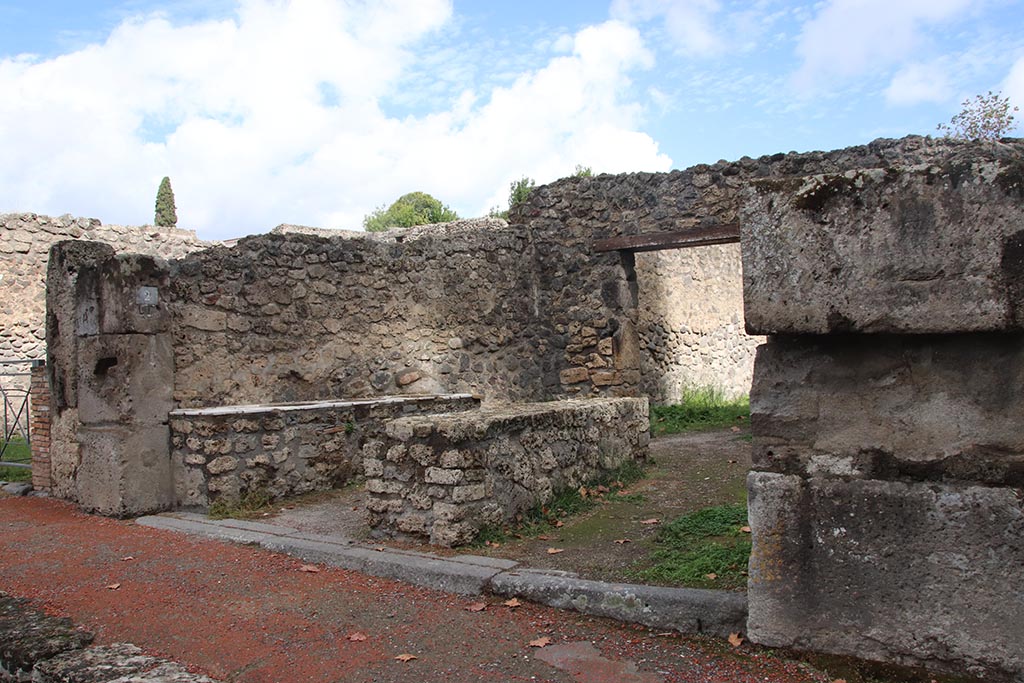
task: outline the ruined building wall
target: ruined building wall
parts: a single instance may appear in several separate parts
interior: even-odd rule
[[[1024,141],[958,144],[930,163],[753,183],[741,219],[746,317],[751,330],[772,336],[758,351],[752,391],[753,469],[748,480],[753,549],[750,566],[748,635],[753,642],[964,671],[992,680],[1020,680],[1024,672],[1024,572],[1024,158]]]
[[[45,355],[45,282],[48,252],[52,245],[63,240],[88,240],[110,244],[118,251],[153,255],[165,258],[177,258],[187,253],[211,245],[198,239],[193,231],[183,229],[142,226],[103,225],[99,220],[67,216],[51,217],[28,213],[0,214],[0,346],[0,358],[25,359],[42,359]]]
[[[566,345],[559,361],[566,369],[560,389],[565,395],[588,395],[616,389],[621,393],[645,390],[656,400],[674,400],[679,386],[715,385],[731,393],[747,393],[757,340],[743,337],[738,299],[737,264],[725,256],[736,247],[703,247],[679,252],[643,253],[618,259],[613,255],[593,253],[593,241],[599,239],[738,222],[742,191],[751,180],[925,163],[962,144],[955,141],[911,136],[897,140],[880,139],[866,145],[826,152],[790,153],[706,164],[668,173],[639,173],[564,179],[533,190],[526,201],[510,210],[510,222],[529,226],[538,250],[538,272],[553,285],[539,289],[538,307],[575,316],[570,325],[561,325]],[[623,329],[615,331],[619,368],[603,368],[593,329],[583,318],[586,310],[599,302],[620,313],[613,322]],[[614,268],[625,267],[625,281],[617,279]],[[730,325],[742,333],[729,339]]]

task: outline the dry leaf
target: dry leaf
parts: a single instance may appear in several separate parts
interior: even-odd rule
[[[564,549],[556,548],[548,548],[546,552],[548,553],[546,554],[556,554],[564,552]]]
[[[116,590],[120,588],[121,584],[119,583],[113,583],[106,586],[106,588],[110,590]]]
[[[618,491],[617,490],[617,495],[622,496],[624,496],[631,495],[631,491],[630,491],[626,489],[622,489]]]
[[[610,490],[608,488],[600,484],[597,488],[598,493],[606,493]]]
[[[384,552],[385,548],[382,546],[379,546],[374,548],[374,550],[378,552]]]
[[[737,464],[738,461],[734,459],[731,459],[727,461],[731,464]]]
[[[119,559],[122,561],[134,561],[136,557],[130,556],[126,556]]]
[[[349,642],[362,642],[367,640],[368,636],[362,633],[358,632],[354,632],[345,637]]]
[[[416,655],[408,654],[400,654],[393,659],[404,663],[413,660],[417,659]]]
[[[564,526],[564,523],[560,520],[556,520],[553,525],[557,528]]]
[[[300,572],[313,573],[318,573],[321,571],[320,568],[314,565],[302,565],[299,569]]]
[[[650,525],[660,524],[660,519],[656,518],[652,518],[651,519],[641,520],[639,524]]]
[[[469,605],[465,607],[465,611],[476,612],[481,612],[486,608],[487,604],[483,602],[477,602]]]
[[[745,533],[751,533],[751,527],[747,526],[743,526],[739,528],[739,531]]]
[[[631,543],[631,539],[625,538],[621,539],[617,539],[613,542],[617,544],[622,544]]]
[[[500,547],[501,544],[497,542],[487,541],[485,541],[485,546],[489,547],[496,548]]]
[[[508,607],[513,608],[520,606],[522,603],[515,598],[506,601],[501,604]]]
[[[744,638],[737,632],[731,632],[728,637],[728,642],[735,648],[740,646],[744,642]]]
[[[586,499],[589,493],[588,489],[585,487],[581,486],[578,491],[582,499],[583,498]]]
[[[540,535],[536,537],[539,540],[550,540],[550,536],[546,535]]]
[[[545,636],[531,641],[529,642],[529,646],[539,648],[543,648],[551,643],[551,639]]]
[[[709,580],[713,580],[717,579],[717,574],[715,573],[707,573],[709,574],[705,574],[705,578]]]
[[[836,679],[831,683],[847,683],[846,679]],[[933,683],[935,683],[934,680],[933,678]]]
[[[740,427],[736,426],[732,426],[731,428],[731,432],[737,433],[741,431]]]

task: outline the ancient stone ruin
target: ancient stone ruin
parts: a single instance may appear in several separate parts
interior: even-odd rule
[[[458,544],[560,488],[646,453],[647,398],[669,395],[701,366],[717,368],[732,386],[743,381],[743,359],[759,341],[751,388],[754,467],[748,481],[754,547],[749,588],[749,636],[758,642],[1006,677],[1024,674],[1024,602],[1020,590],[1024,557],[1024,142],[970,143],[913,137],[831,152],[779,155],[672,172],[566,179],[538,189],[503,222],[473,221],[374,235],[327,235],[294,227],[169,259],[127,254],[95,242],[59,242],[48,259],[46,330],[52,413],[53,492],[104,514],[123,515],[194,505],[263,488],[279,495],[333,486],[357,472],[368,478],[370,523],[381,533],[418,536],[439,544]],[[735,295],[721,295],[719,276],[740,274],[736,243],[670,255],[641,253],[652,244],[684,244],[689,234],[727,236],[740,235],[745,329],[766,338],[743,338]],[[693,285],[711,299],[674,304]],[[673,259],[691,270],[672,275]]]

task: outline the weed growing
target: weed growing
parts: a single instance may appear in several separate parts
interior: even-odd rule
[[[267,511],[271,501],[269,493],[262,489],[249,491],[239,499],[232,499],[220,498],[210,505],[207,515],[212,519],[224,519],[228,518],[245,519],[260,516]]]
[[[682,516],[661,528],[655,543],[656,549],[652,556],[655,562],[652,566],[636,571],[636,575],[643,580],[695,587],[736,590],[745,588],[747,569],[751,548],[749,533],[742,530],[747,527],[746,503],[708,507]]]
[[[629,485],[643,478],[645,473],[644,466],[636,461],[628,460],[614,470],[605,472],[577,489],[568,488],[558,491],[550,502],[544,505],[537,505],[527,511],[515,525],[483,527],[471,545],[478,546],[503,543],[513,537],[520,538],[540,535],[562,525],[564,519],[582,514],[605,502],[643,502],[642,494],[629,493],[619,496]]]
[[[747,423],[750,415],[749,397],[727,398],[722,391],[713,387],[704,387],[683,390],[679,404],[651,406],[651,429],[656,434],[667,434],[723,427]]]

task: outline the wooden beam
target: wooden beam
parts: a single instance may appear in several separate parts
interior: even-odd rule
[[[730,243],[738,243],[740,239],[739,223],[730,223],[706,227],[692,228],[678,231],[625,236],[596,240],[593,247],[594,252],[624,251],[639,252],[694,247]]]

